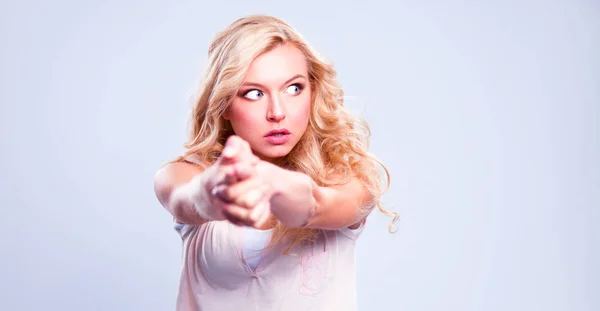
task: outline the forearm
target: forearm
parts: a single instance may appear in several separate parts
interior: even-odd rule
[[[271,199],[271,212],[281,222],[288,227],[297,227],[318,228],[334,230],[353,226],[363,219],[365,210],[371,201],[370,196],[359,179],[355,177],[351,178],[346,184],[326,187],[317,185],[310,176],[302,173],[287,170],[274,166],[268,166],[264,175],[272,184],[274,194]]]
[[[316,185],[310,176],[305,174],[284,169],[278,167],[270,164],[265,164],[269,166],[265,168],[267,171],[266,175],[272,184],[273,194],[270,201],[272,214],[281,222],[288,227],[301,227],[306,225],[314,215],[319,203],[316,199],[315,193]]]
[[[224,216],[219,209],[215,208],[211,201],[211,195],[209,191],[211,185],[208,184],[211,176],[215,168],[211,167],[200,174],[195,176],[187,182],[177,187],[173,191],[171,201],[171,209],[172,213],[177,219],[186,223],[195,224],[199,224],[207,221],[216,220],[225,220]]]

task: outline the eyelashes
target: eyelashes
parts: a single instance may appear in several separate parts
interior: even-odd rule
[[[301,83],[291,84],[287,89],[286,87],[286,93],[289,90],[294,88],[298,90],[292,91],[295,93],[291,93],[295,95],[296,95],[300,93],[303,89],[303,85],[299,84]]]
[[[242,93],[242,97],[253,100],[257,100],[264,96],[263,92],[257,89],[251,89]],[[302,83],[295,83],[285,88],[285,92],[292,95],[299,95],[305,87]]]
[[[246,98],[255,100],[258,99],[264,95],[261,91],[255,89],[251,89],[243,93],[242,96]]]

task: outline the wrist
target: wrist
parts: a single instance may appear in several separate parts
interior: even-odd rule
[[[225,219],[224,215],[217,209],[213,203],[211,191],[213,186],[211,180],[212,182],[212,169],[207,169],[204,173],[194,177],[185,185],[183,190],[187,198],[191,203],[196,213],[202,218],[208,221],[213,220],[221,220]]]
[[[281,176],[281,172],[283,169],[269,162],[260,160],[256,166],[257,174],[262,177],[264,181],[267,185],[269,190],[269,196],[274,196],[282,193],[282,185],[284,184],[285,176]]]
[[[273,165],[275,173],[268,176],[268,180],[272,183],[273,193],[270,200],[271,213],[282,223],[286,226],[292,228],[306,227],[310,224],[316,213],[317,203],[315,196],[315,185],[311,177],[303,173],[283,169]]]

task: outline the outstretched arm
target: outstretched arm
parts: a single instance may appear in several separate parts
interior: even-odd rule
[[[192,164],[180,162],[171,163],[160,169],[155,175],[154,184],[155,193],[161,203],[179,222],[196,225],[213,220],[228,220],[234,223],[260,227],[268,218],[268,202],[262,202],[264,191],[260,184],[252,181],[256,171],[255,167],[259,159],[252,155],[249,145],[238,138],[234,136],[228,139],[225,145],[225,149],[216,163],[204,170]],[[245,195],[242,201],[245,206],[243,207],[231,201],[224,201],[212,191],[218,188],[224,188],[233,183],[237,184],[237,191],[243,190]]]
[[[355,177],[351,178],[348,182],[342,185],[327,187],[319,186],[306,174],[283,169],[265,162],[261,162],[258,168],[271,183],[273,194],[270,201],[272,214],[288,227],[299,227],[318,228],[335,230],[347,227],[355,228],[364,216],[364,207],[371,201],[368,193],[359,179]]]
[[[183,162],[175,162],[162,167],[156,174],[154,180],[154,187],[155,193],[159,201],[173,216],[178,222],[197,225],[210,220],[224,219],[224,217],[218,213],[218,209],[214,206],[210,200],[208,192],[204,190],[210,175],[210,171],[204,171],[197,167],[191,164]]]

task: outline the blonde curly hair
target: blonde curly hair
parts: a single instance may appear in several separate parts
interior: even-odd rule
[[[212,41],[208,50],[208,63],[195,98],[191,116],[189,139],[184,145],[186,151],[173,161],[182,161],[191,156],[195,156],[203,167],[207,167],[216,162],[228,137],[234,134],[230,123],[222,117],[243,82],[251,62],[258,56],[280,45],[291,43],[303,53],[306,59],[312,92],[311,97],[311,109],[308,128],[297,145],[281,161],[282,167],[308,174],[319,186],[329,186],[343,184],[356,175],[370,195],[371,201],[362,211],[362,216],[366,216],[376,205],[383,214],[393,217],[388,230],[393,233],[393,228],[399,219],[398,214],[384,209],[380,201],[381,195],[389,188],[390,176],[386,166],[368,151],[368,143],[370,132],[367,122],[352,115],[344,106],[343,92],[336,79],[336,72],[302,37],[295,29],[281,19],[265,15],[251,15],[239,19],[217,34]],[[290,238],[292,242],[286,252],[301,242],[314,240],[319,229],[303,228],[288,228],[273,218],[275,229],[269,245],[273,245],[285,237]],[[383,168],[387,181],[386,189],[382,189],[382,175],[378,168],[378,164]]]

